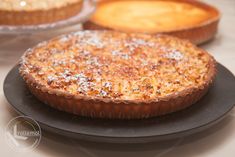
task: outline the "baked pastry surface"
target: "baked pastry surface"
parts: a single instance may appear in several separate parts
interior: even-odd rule
[[[192,34],[183,34],[182,30],[186,31],[188,29],[195,29],[202,26],[205,27],[206,30],[199,32],[194,33],[200,38],[200,33],[209,32],[206,28],[212,22],[218,23],[218,12],[216,9],[201,2],[188,0],[104,0],[100,2],[99,1],[97,9],[95,13],[90,20],[83,26],[87,29],[111,29],[126,32],[151,33],[149,34],[164,33],[171,33],[176,36],[181,37],[188,39],[195,43],[200,43],[202,39],[194,39]],[[212,33],[214,34],[216,30],[214,30],[216,26],[211,26],[209,30],[213,31]],[[209,34],[207,33],[207,36],[204,37],[204,40],[208,40]],[[210,38],[212,36],[210,33]],[[175,33],[177,30],[177,34]]]
[[[0,24],[3,25],[31,25],[38,24],[49,23],[65,19],[75,15],[81,10],[82,6],[83,0],[30,0],[1,0],[0,11]]]
[[[109,31],[81,31],[67,35],[61,36],[46,42],[41,43],[32,49],[27,50],[21,60],[20,73],[29,88],[34,95],[42,101],[58,109],[72,113],[84,116],[106,118],[143,118],[161,115],[182,109],[196,102],[206,93],[214,78],[216,73],[216,63],[212,56],[203,50],[186,41],[173,37],[162,35],[153,36],[142,34],[132,34]]]

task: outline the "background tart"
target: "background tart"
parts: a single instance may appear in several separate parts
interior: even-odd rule
[[[82,7],[83,0],[1,0],[0,9],[0,25],[31,25],[38,24],[49,23],[65,19],[73,16],[77,14],[78,14]]]
[[[198,1],[192,0],[103,0],[98,3],[97,9],[93,16],[88,22],[84,24],[84,29],[109,29],[126,32],[151,33],[149,34],[163,33],[170,34],[182,38],[188,39],[194,43],[198,44],[206,41],[210,39],[214,36],[216,32],[220,14],[217,9],[204,3]]]
[[[153,36],[144,34],[131,34],[112,31],[80,31],[71,34],[58,37],[47,42],[41,43],[32,49],[30,49],[24,54],[20,63],[20,73],[32,93],[40,100],[53,107],[64,111],[83,116],[105,118],[120,118],[125,119],[144,118],[161,115],[177,111],[187,107],[191,105],[197,101],[206,93],[214,78],[216,73],[216,63],[212,56],[203,50],[198,48],[189,42],[173,37],[162,35]]]

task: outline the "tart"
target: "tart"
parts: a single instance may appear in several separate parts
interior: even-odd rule
[[[79,13],[82,7],[83,1],[84,0],[30,0],[1,0],[0,11],[0,25],[34,25],[39,24],[50,23],[62,20],[73,16]]]
[[[220,16],[220,14],[217,9],[202,2],[197,1],[193,0],[103,0],[99,2],[96,11],[89,21],[84,24],[84,29],[108,29],[126,32],[148,33],[150,34],[163,33],[173,35],[182,38],[187,39],[196,44],[202,43],[211,39],[216,33]]]
[[[120,119],[135,119],[144,118],[162,115],[183,109],[198,101],[208,90],[216,74],[216,63],[211,55],[187,41],[164,35],[131,34],[112,31],[79,31],[74,33],[58,37],[46,42],[41,43],[32,49],[28,49],[21,59],[19,71],[33,95],[45,103],[57,109],[82,116],[101,118]]]

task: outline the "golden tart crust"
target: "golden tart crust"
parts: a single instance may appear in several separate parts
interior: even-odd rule
[[[0,25],[32,25],[39,24],[50,23],[62,20],[73,16],[79,13],[82,7],[83,1],[84,0],[57,0],[59,1],[51,0],[3,0],[1,1],[0,10]]]
[[[85,23],[84,26],[87,29],[111,29],[126,32],[133,32],[154,34],[159,33],[164,33],[174,35],[178,37],[185,38],[190,40],[195,43],[200,43],[205,41],[213,37],[216,32],[219,18],[219,13],[217,9],[210,6],[201,2],[189,0],[104,0],[99,3],[96,11],[92,17],[89,22]]]
[[[38,99],[55,108],[75,114],[89,117],[131,119],[144,118],[161,115],[177,111],[191,105],[197,101],[206,93],[214,78],[216,73],[216,63],[212,56],[203,50],[196,47],[189,42],[173,37],[162,35],[153,36],[142,34],[132,34],[109,31],[81,31],[58,37],[47,42],[41,43],[32,49],[29,49],[23,56],[20,63],[20,73],[30,90]]]

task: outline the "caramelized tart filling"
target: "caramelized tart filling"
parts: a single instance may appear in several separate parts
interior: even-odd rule
[[[96,11],[91,20],[94,23],[101,26],[118,30],[132,32],[138,32],[149,33],[164,32],[191,27],[204,23],[209,19],[213,18],[215,13],[211,12],[208,10],[199,6],[189,3],[180,1],[150,0],[111,0],[109,1],[104,1],[99,3]]]
[[[210,55],[202,50],[197,48],[188,42],[183,41],[176,38],[162,35],[154,36],[139,34],[130,34],[107,31],[81,31],[71,34],[62,36],[49,41],[41,43],[34,48],[28,50],[22,58],[20,71],[24,74],[31,76],[38,84],[38,86],[61,91],[76,95],[100,98],[104,98],[128,100],[141,100],[156,99],[170,95],[191,88],[199,88],[204,84],[209,72],[210,64],[213,59]]]

